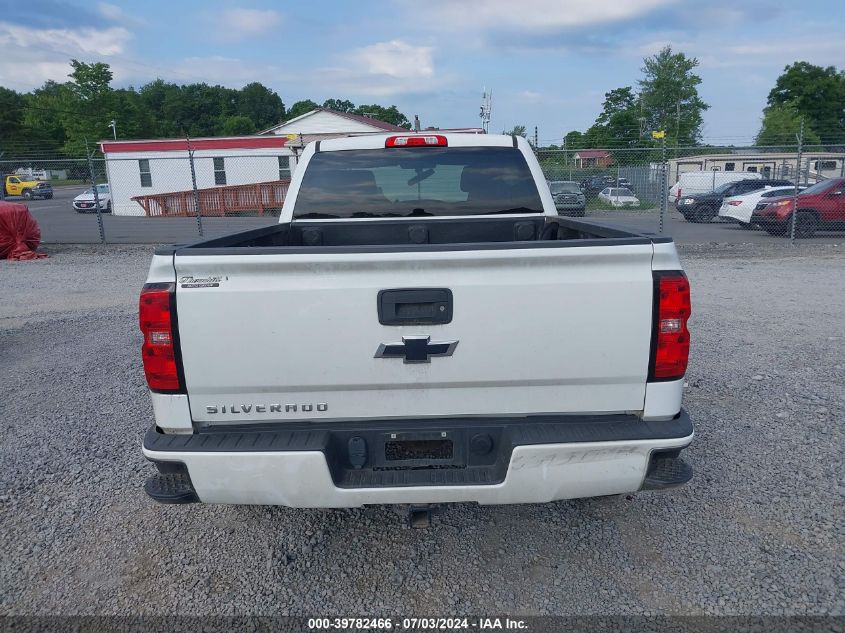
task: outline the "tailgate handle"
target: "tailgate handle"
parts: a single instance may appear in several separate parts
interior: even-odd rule
[[[453,299],[451,290],[446,288],[436,288],[432,289],[392,289],[378,291],[378,314],[379,322],[383,325],[404,325],[445,324],[451,322],[453,311]]]

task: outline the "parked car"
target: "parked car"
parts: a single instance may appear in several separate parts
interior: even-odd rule
[[[614,185],[617,179],[609,175],[596,175],[591,177],[590,177],[581,182],[581,188],[587,197],[594,197],[606,187]]]
[[[634,192],[635,190],[632,184],[628,179],[624,177],[619,178],[614,180],[613,186],[624,187],[629,189]]]
[[[694,196],[700,194],[709,193],[726,184],[743,180],[762,179],[762,175],[756,172],[740,171],[692,171],[681,173],[677,182],[669,189],[669,200],[675,202],[676,206],[680,205],[680,200],[685,196]]]
[[[599,193],[598,198],[603,201],[608,203],[615,207],[640,207],[640,201],[630,189],[623,187],[607,187]]]
[[[79,213],[95,213],[97,210],[95,204],[95,199],[93,189],[88,189],[74,198],[72,205],[75,210]],[[106,213],[111,213],[111,201],[110,188],[109,184],[101,184],[97,186],[97,196],[99,200],[100,211]]]
[[[580,217],[585,216],[586,197],[580,188],[579,183],[572,181],[553,181],[548,183],[551,194],[555,203],[555,207],[559,214]]]
[[[742,228],[748,229],[756,227],[751,222],[751,216],[758,203],[773,198],[787,195],[795,190],[795,186],[774,186],[764,189],[758,190],[743,194],[725,197],[719,211],[719,217],[736,223]],[[804,186],[799,186],[799,191],[807,188]]]
[[[677,487],[693,476],[680,454],[694,439],[692,420],[681,405],[689,350],[690,287],[671,239],[558,216],[531,145],[519,136],[411,133],[330,139],[305,146],[278,224],[202,242],[156,249],[140,298],[141,358],[153,405],[142,453],[156,466],[143,488],[153,499],[168,503],[272,504],[295,507],[358,507],[369,504],[532,503]],[[420,174],[437,184],[420,188]]]
[[[834,178],[811,185],[797,196],[797,211],[795,214],[795,236],[799,238],[811,237],[818,230],[845,230],[845,178]],[[758,225],[772,235],[791,237],[791,224],[796,205],[795,196],[785,196],[759,201],[751,217],[751,222]]]
[[[719,186],[713,191],[683,196],[677,202],[677,209],[688,222],[699,223],[707,223],[717,216],[722,205],[724,198],[743,194],[769,187],[782,186],[794,186],[791,182],[784,180],[758,179],[741,180],[733,182],[727,182]]]
[[[3,183],[6,195],[13,196],[20,196],[26,199],[40,198],[49,199],[53,198],[53,189],[51,184],[25,175],[7,175]]]

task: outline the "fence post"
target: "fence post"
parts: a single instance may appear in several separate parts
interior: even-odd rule
[[[661,200],[659,220],[659,232],[661,236],[664,232],[665,219],[668,203],[668,180],[667,167],[666,150],[665,131],[662,136],[662,151],[661,174]]]
[[[201,216],[200,197],[198,192],[194,160],[194,151],[191,145],[190,138],[186,136],[188,147],[188,152],[190,167],[192,182],[192,186],[196,211],[196,216],[198,232],[199,237],[203,237],[203,228]]]
[[[97,216],[98,225],[100,240],[102,244],[106,244],[102,214],[100,208],[99,198],[93,161],[93,152],[89,151],[88,141],[85,139],[86,154],[88,162],[89,172],[94,199],[95,208]]]
[[[801,166],[804,131],[804,119],[802,116],[801,121],[799,134],[797,138],[798,142],[797,153],[797,174],[795,187],[793,195],[793,208],[790,225],[790,244],[794,246],[796,224],[797,220],[798,200],[799,188],[801,173]]]

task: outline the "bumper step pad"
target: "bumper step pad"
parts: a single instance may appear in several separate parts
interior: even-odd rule
[[[194,503],[200,501],[187,473],[157,473],[146,480],[144,487],[145,492],[153,499],[158,502],[168,504],[179,504]]]
[[[666,457],[657,455],[653,457],[650,463],[643,483],[642,490],[661,490],[673,488],[683,485],[690,481],[693,475],[692,467],[681,459],[677,457]]]

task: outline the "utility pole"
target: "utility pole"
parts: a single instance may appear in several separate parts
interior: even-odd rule
[[[804,134],[804,119],[802,116],[800,124],[800,130],[797,139],[798,143],[797,154],[797,164],[795,188],[793,194],[793,207],[790,225],[790,241],[794,246],[797,216],[799,188],[801,173],[801,165]]]
[[[535,152],[537,151],[538,147],[538,128],[535,124],[534,133],[534,144]]]
[[[483,91],[480,115],[483,132],[488,133],[491,116],[492,106],[492,91],[487,91],[485,87]]]

